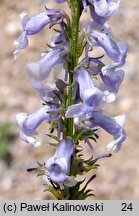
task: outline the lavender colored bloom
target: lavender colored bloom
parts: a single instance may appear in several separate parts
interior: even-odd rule
[[[82,0],[83,7],[86,12],[87,5],[87,1],[86,0]]]
[[[116,94],[118,90],[120,85],[124,78],[124,72],[123,70],[119,70],[117,71],[116,69],[123,66],[125,64],[127,49],[128,51],[128,47],[126,42],[120,42],[117,44],[119,48],[120,54],[118,61],[111,64],[109,64],[103,67],[102,68],[100,75],[103,81],[107,87],[109,91],[116,92]]]
[[[99,74],[102,79],[104,84],[105,84],[107,90],[111,92],[117,93],[120,85],[123,80],[124,76],[124,72],[123,70],[119,70],[117,71],[116,69],[124,65],[125,64],[127,49],[128,51],[128,47],[126,42],[122,41],[122,42],[117,43],[120,53],[119,61],[118,62],[114,62],[110,64],[106,65],[103,62],[98,59],[93,58],[89,58],[89,54],[88,56],[89,51],[89,47],[88,43],[86,46],[85,59],[85,64],[87,64],[88,70],[93,75],[97,75]],[[83,63],[82,65],[84,65]]]
[[[52,120],[57,118],[58,114],[50,114],[50,112],[57,112],[55,111],[59,110],[54,107],[50,107],[46,105],[45,105],[35,112],[29,115],[26,113],[21,113],[17,114],[16,118],[17,122],[20,127],[20,136],[22,140],[35,146],[37,146],[41,144],[38,142],[36,142],[36,140],[34,136],[37,134],[36,130],[41,123],[45,120]]]
[[[105,33],[94,30],[91,34],[90,41],[91,42],[93,46],[99,46],[103,48],[108,56],[114,61],[116,62],[119,61],[120,57],[121,57],[120,54],[121,54],[118,46],[117,45],[117,44],[110,36]]]
[[[93,111],[97,109],[103,104],[107,102],[108,102],[107,99],[109,97],[109,93],[107,90],[107,95],[103,92],[94,86],[93,81],[89,73],[82,67],[78,67],[75,79],[79,86],[79,92],[82,103],[80,103],[69,106],[67,111],[66,112],[66,117],[68,118],[75,117],[77,116],[81,121],[85,116],[86,114]]]
[[[47,84],[43,83],[38,80],[34,79],[31,79],[30,82],[32,87],[38,92],[40,97],[42,101],[46,101],[49,102],[53,100],[54,92],[54,91],[58,90],[55,84]]]
[[[69,50],[69,42],[66,36],[65,31],[65,26],[64,22],[61,22],[60,25],[60,31],[61,29],[60,33],[56,34],[55,35],[51,40],[51,42],[50,46],[54,48],[60,48],[64,47]]]
[[[65,48],[60,48],[58,49],[54,49],[45,55],[42,59],[37,62],[33,62],[28,64],[27,67],[27,72],[31,79],[35,79],[41,81],[45,80],[48,77],[51,70],[55,65],[59,64],[64,62],[66,58],[66,50],[63,49]]]
[[[116,2],[112,2],[111,1],[107,2],[107,7],[106,5],[104,12],[106,12],[102,14],[101,11],[98,13],[97,12],[91,5],[90,7],[90,13],[92,17],[95,22],[102,25],[112,16],[116,13],[120,5],[120,1]]]
[[[112,72],[117,68],[121,67],[125,64],[126,56],[128,50],[128,46],[126,42],[124,41],[120,41],[122,42],[118,42],[117,44],[120,54],[120,55],[116,62],[112,63],[113,64],[108,64],[108,65],[103,67],[102,70],[102,72],[104,75],[108,73],[107,72],[113,71]]]
[[[99,74],[103,72],[101,72],[102,68],[106,65],[100,60],[95,58],[89,58],[88,69],[89,72],[91,72],[91,74],[95,76],[95,75],[99,75]]]
[[[69,106],[66,112],[66,116],[67,118],[78,117],[74,119],[77,124],[84,119],[86,114],[94,111],[100,109],[101,106],[105,103],[109,103],[115,100],[115,96],[108,91],[102,91],[95,87],[93,83],[93,81],[89,73],[89,72],[82,67],[78,67],[75,79],[79,86],[79,92],[82,102]]]
[[[93,57],[90,61],[89,66],[89,73],[90,71],[93,75],[97,75],[99,74],[104,84],[106,89],[111,92],[116,93],[117,93],[120,85],[124,78],[124,71],[122,70],[115,71],[115,68],[112,69],[112,68],[107,69],[107,71],[104,75],[102,72],[103,68],[105,67],[102,61],[101,61],[97,59],[93,59]]]
[[[56,149],[56,151],[53,157],[49,159],[48,160],[46,163],[46,169],[48,172],[48,177],[54,182],[61,184],[63,184],[70,187],[74,186],[76,183],[75,179],[71,178],[73,177],[68,176],[70,171],[70,164],[71,158],[74,153],[74,145],[72,140],[70,139],[63,139],[59,144]]]
[[[17,40],[14,41],[14,45],[16,49],[14,53],[14,59],[17,59],[20,53],[20,51],[28,46],[28,41],[27,36],[25,31],[24,31]]]
[[[89,106],[90,106],[94,107],[98,105],[102,99],[104,95],[99,89],[94,86],[93,81],[89,73],[82,67],[78,67],[77,70],[75,79],[77,83],[78,82],[79,85],[80,97],[84,103],[88,105]]]
[[[54,0],[58,3],[64,3],[66,1],[64,0]]]
[[[59,10],[47,10],[47,11],[37,15],[30,18],[24,18],[27,16],[27,12],[25,11],[20,14],[19,18],[23,28],[23,31],[18,39],[14,41],[14,45],[16,49],[14,53],[15,57],[16,58],[17,58],[21,50],[22,49],[26,48],[28,45],[28,41],[27,37],[28,35],[32,35],[36,34],[42,30],[45,26],[51,23],[58,23],[62,22],[63,18],[65,17],[65,13],[63,11]]]
[[[93,19],[94,17],[96,18],[95,21],[99,20],[97,19],[99,18],[102,22],[102,19],[105,19],[111,16],[117,11],[119,5],[119,1],[118,3],[112,2],[109,0],[82,0],[82,3],[85,10],[88,4],[93,12]]]
[[[124,65],[126,57],[126,55],[128,47],[126,42],[122,41],[117,43],[117,42],[113,40],[111,36],[109,34],[109,29],[107,25],[103,26],[104,27],[103,29],[97,24],[93,22],[89,22],[83,27],[83,31],[85,35],[87,41],[90,46],[99,46],[103,48],[110,59],[114,61],[114,63],[112,63],[102,68],[102,73],[105,74],[109,69],[113,69],[113,71],[118,67],[120,67]]]
[[[84,125],[88,127],[93,129],[95,127],[100,127],[107,131],[107,132],[113,136],[114,140],[115,141],[110,142],[107,146],[107,148],[109,152],[113,151],[116,152],[120,150],[122,142],[125,140],[126,136],[124,129],[123,129],[125,121],[125,115],[121,115],[114,118],[113,118],[109,116],[103,112],[99,111],[94,111],[96,112],[89,113],[89,116],[88,120],[84,122]],[[87,120],[87,115],[86,118]]]
[[[119,70],[117,71],[106,71],[108,72],[104,75],[101,73],[100,75],[107,89],[111,92],[117,93],[119,89],[119,87],[122,82],[124,78],[124,72],[123,70]]]
[[[107,12],[108,8],[108,5],[107,0],[87,0],[92,4],[93,4],[95,12],[96,12],[96,14],[100,16],[104,16]]]
[[[108,33],[109,31],[108,26],[102,26],[104,27],[102,30],[101,26],[93,22],[89,22],[85,24],[83,28],[83,32],[86,38],[87,42],[90,46],[99,46],[103,48],[108,56],[114,61],[117,62],[119,60],[120,56],[120,52],[119,47],[118,47],[116,42],[110,37]]]

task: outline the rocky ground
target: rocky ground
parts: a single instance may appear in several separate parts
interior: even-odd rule
[[[32,15],[38,13],[44,8],[37,4],[37,0],[26,0],[18,2],[17,0],[7,1],[9,0],[0,0],[0,24],[1,28],[0,35],[0,114],[0,126],[6,122],[10,122],[12,126],[12,139],[8,142],[8,146],[12,159],[10,163],[5,162],[4,160],[0,159],[0,199],[52,199],[51,194],[43,192],[44,188],[42,184],[44,180],[26,172],[27,168],[35,165],[36,161],[43,162],[52,154],[51,148],[46,144],[47,140],[45,136],[43,139],[44,143],[39,150],[31,147],[21,141],[18,137],[18,128],[16,123],[15,116],[18,112],[26,112],[31,113],[40,106],[40,101],[29,85],[25,72],[25,63],[31,60],[37,60],[46,43],[50,38],[53,33],[49,30],[47,34],[45,30],[39,35],[30,38],[30,48],[27,48],[20,58],[16,61],[13,60],[13,42],[19,35],[21,31],[21,27],[18,21],[18,14],[24,10],[28,10]],[[126,72],[126,76],[119,92],[117,101],[113,105],[109,107],[109,112],[114,115],[117,115],[121,113],[126,113],[127,118],[126,123],[126,128],[127,138],[123,145],[123,147],[119,153],[112,156],[112,158],[100,161],[100,166],[97,172],[97,177],[91,186],[93,188],[96,195],[95,199],[139,199],[139,168],[138,164],[139,160],[139,93],[138,95],[139,87],[139,66],[138,62],[139,56],[138,47],[139,41],[139,23],[138,21],[139,1],[121,0],[122,4],[118,14],[112,18],[111,23],[114,34],[119,40],[124,39],[128,41],[129,46],[129,50],[126,64],[124,68]],[[103,145],[107,143],[109,136],[102,132],[100,141],[98,145]],[[57,5],[52,0],[48,0],[48,5],[49,9]],[[39,130],[44,132],[44,127],[46,130],[46,125]],[[89,157],[89,149],[86,149],[87,153]],[[1,139],[0,141],[0,152],[1,150]]]

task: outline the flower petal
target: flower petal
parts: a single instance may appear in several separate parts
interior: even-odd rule
[[[25,142],[31,144],[35,147],[39,147],[41,143],[36,141],[36,139],[32,136],[30,136],[26,135],[21,129],[20,134],[20,138]]]
[[[77,183],[77,182],[74,176],[68,176],[66,180],[64,181],[64,185],[68,187],[72,187],[76,185]]]
[[[16,49],[15,54],[14,52],[15,58],[17,58],[20,52],[18,52],[22,49],[26,48],[28,45],[28,41],[27,36],[29,35],[33,35],[38,33],[47,25],[51,23],[58,23],[62,22],[63,18],[67,17],[66,16],[66,14],[61,10],[48,10],[35,16],[29,18],[27,17],[28,13],[25,11],[20,14],[19,17],[21,23],[23,28],[23,34],[22,32],[20,36],[16,41],[15,39],[14,45]]]
[[[104,113],[105,112],[96,111],[91,114],[92,121],[92,125],[90,125],[90,127],[92,126],[92,128],[98,126],[102,128],[107,131],[107,132],[113,136],[114,140],[114,141],[108,144],[107,147],[108,151],[116,151],[120,150],[122,142],[125,140],[126,136],[125,132],[123,128],[125,120],[125,115],[122,115],[115,118],[113,118]]]
[[[55,157],[58,158],[62,158],[64,157],[68,159],[72,156],[74,152],[74,148],[73,141],[70,139],[65,139],[61,141],[57,147],[55,154]]]
[[[93,2],[96,14],[100,16],[104,16],[107,12],[108,8],[107,0],[90,0],[88,1]]]
[[[14,44],[15,49],[16,49],[14,53],[14,58],[17,59],[18,58],[20,53],[22,49],[26,48],[28,45],[28,41],[26,33],[26,31],[23,31],[23,33],[21,33],[20,37],[16,40],[15,40],[13,44]]]
[[[82,112],[83,114],[84,108],[84,104],[82,103],[78,103],[80,104],[76,104],[69,106],[66,112],[66,118],[70,118],[80,115]]]
[[[74,182],[69,180],[71,179],[68,176],[70,169],[70,164],[71,156],[73,155],[74,151],[73,141],[70,139],[65,139],[67,140],[62,140],[59,144],[56,149],[56,151],[53,157],[49,159],[48,160],[46,163],[46,168],[48,172],[48,175],[52,181],[59,183],[60,185],[64,183],[68,183],[70,184]]]
[[[64,15],[63,11],[59,10],[50,10],[43,12],[35,16],[33,16],[29,18],[25,18],[25,17],[27,14],[27,12],[25,12],[21,13],[20,17],[20,21],[24,30],[24,32],[25,30],[27,35],[32,35],[36,34],[41,31],[44,27],[50,23],[57,22],[58,22],[60,18],[64,17]]]
[[[92,44],[95,46],[99,46],[103,48],[109,57],[113,60],[117,62],[117,60],[118,62],[121,55],[120,54],[119,48],[116,42],[108,35],[104,33],[100,32],[99,32],[95,30],[94,32],[93,30],[92,36],[94,39],[92,40]]]
[[[83,99],[84,103],[88,105],[89,106],[95,107],[102,103],[102,100],[104,96],[103,92],[97,88],[93,87],[94,88],[85,90],[84,94],[84,98]]]
[[[113,152],[111,151],[118,152],[121,148],[122,141],[123,143],[126,137],[126,135],[124,131],[122,131],[120,136],[117,138],[113,140],[115,141],[110,142],[107,146],[108,153],[109,152]]]
[[[38,145],[38,143],[36,143],[36,139],[33,136],[37,134],[36,130],[41,123],[45,120],[49,120],[56,119],[56,118],[58,114],[51,114],[47,112],[53,111],[54,109],[46,105],[45,105],[35,112],[29,115],[26,114],[28,113],[20,113],[16,115],[16,119],[18,124],[20,127],[20,136],[22,140],[28,143],[30,143],[34,145]]]
[[[53,95],[54,97],[53,91],[56,91],[57,89],[56,85],[54,84],[45,84],[41,82],[40,81],[35,79],[31,79],[30,82],[33,88],[37,91],[38,91],[39,95],[41,99],[41,100],[46,101],[52,101],[53,99]]]
[[[116,2],[108,2],[107,11],[103,16],[100,15],[96,13],[96,12],[92,6],[90,6],[90,13],[92,17],[95,22],[102,25],[112,16],[116,13],[120,5],[120,1]]]
[[[43,121],[49,118],[49,114],[47,113],[47,109],[49,112],[49,107],[45,106],[44,106],[35,112],[27,116],[24,120],[22,124],[22,128],[24,132],[25,130],[26,134],[33,134],[36,129],[42,122]]]
[[[84,93],[87,89],[91,89],[94,88],[94,85],[91,77],[89,73],[82,67],[78,67],[77,70],[76,76],[75,79],[78,83],[79,84],[80,96],[83,101],[84,99]]]
[[[67,0],[54,0],[58,3],[63,3]]]
[[[117,57],[117,59],[114,63],[110,64],[107,65],[103,67],[101,71],[102,71],[103,75],[104,75],[108,72],[106,71],[114,71],[118,66],[118,68],[123,66],[125,64],[127,49],[128,51],[128,46],[126,42],[124,41],[122,41],[118,43],[117,44],[120,54],[118,59]]]
[[[55,49],[51,51],[47,54],[40,60],[37,62],[33,62],[28,64],[27,67],[27,71],[28,75],[32,78],[30,79],[35,79],[41,81],[45,80],[48,77],[51,70],[55,65],[59,64],[64,62],[66,58],[66,56],[65,54],[62,58],[60,55],[65,51],[62,49]]]
[[[105,74],[106,75],[100,74],[100,75],[104,83],[109,91],[117,93],[120,85],[124,78],[124,71],[122,70],[118,70],[120,71],[114,71],[110,72],[110,71]]]
[[[63,162],[62,164],[62,161],[59,161],[62,159],[57,160],[53,160],[51,157],[47,162],[46,164],[46,168],[48,171],[48,175],[52,181],[59,183],[63,183],[67,178],[66,171],[67,173],[66,166],[66,159],[64,164]]]

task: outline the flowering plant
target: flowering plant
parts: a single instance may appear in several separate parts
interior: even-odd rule
[[[58,3],[68,2],[67,3],[71,11],[71,19],[67,13],[59,9],[51,10],[46,7],[44,12],[32,17],[28,17],[26,12],[21,13],[19,17],[23,28],[23,31],[18,39],[14,43],[16,49],[14,55],[16,59],[22,50],[28,46],[28,37],[38,33],[48,25],[52,27],[59,24],[59,29],[55,29],[56,33],[47,49],[41,59],[36,62],[32,62],[27,65],[27,71],[31,85],[38,93],[43,104],[43,106],[33,113],[29,115],[26,113],[21,113],[17,114],[17,121],[20,128],[20,136],[22,140],[37,147],[41,144],[37,139],[37,129],[43,121],[48,121],[51,129],[49,136],[57,142],[54,156],[49,159],[43,164],[38,163],[38,167],[29,169],[27,171],[36,171],[40,175],[46,176],[47,182],[47,190],[53,193],[57,199],[85,199],[89,196],[94,195],[91,190],[87,189],[88,184],[97,176],[93,172],[98,166],[98,159],[112,157],[112,152],[116,152],[120,150],[122,142],[125,140],[126,136],[124,129],[125,115],[120,115],[113,118],[103,110],[103,106],[116,100],[116,95],[123,80],[124,76],[124,71],[118,68],[123,66],[125,62],[127,50],[127,43],[124,41],[117,42],[113,37],[107,22],[117,11],[121,3],[108,0],[54,0]],[[113,140],[106,147],[106,152],[102,155],[95,156],[95,143],[99,137],[97,133],[100,127],[113,136]],[[45,82],[48,78],[53,68],[59,64],[63,65],[63,78],[59,79],[57,78],[53,84],[49,84]],[[104,55],[96,57],[91,57],[95,47],[100,47],[110,60],[110,64],[105,64],[103,57]],[[92,153],[92,158],[85,160],[82,152],[86,145],[80,145],[81,141],[88,144]],[[90,10],[91,20],[80,26],[80,19],[83,11],[88,12]],[[78,180],[78,175],[83,175],[93,170],[91,178],[86,181],[86,179]],[[57,131],[57,135],[52,134]]]

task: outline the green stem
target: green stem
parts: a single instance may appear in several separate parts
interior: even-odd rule
[[[69,106],[73,104],[74,102],[72,98],[72,94],[73,86],[72,88],[73,80],[73,75],[75,67],[78,65],[78,39],[79,27],[79,23],[81,12],[81,5],[80,0],[71,0],[70,3],[71,11],[72,23],[71,28],[70,45],[69,62],[68,61],[69,79],[68,95],[67,100],[67,106]],[[67,118],[67,132],[70,137],[73,137],[73,118],[69,118],[68,120]]]

